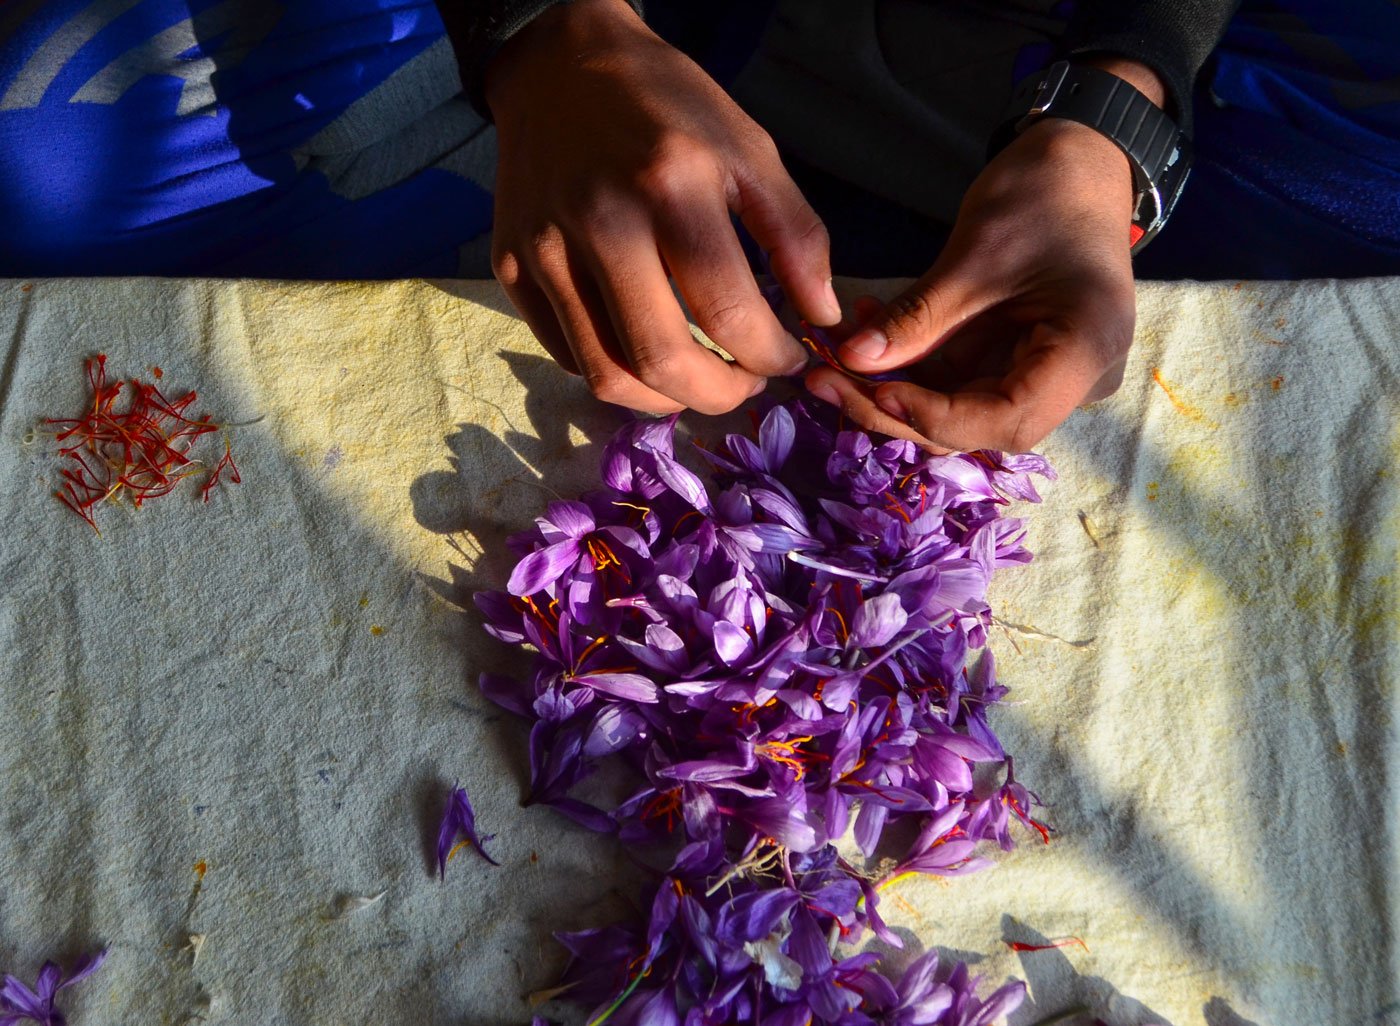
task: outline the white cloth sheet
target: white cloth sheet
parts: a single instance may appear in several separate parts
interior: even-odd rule
[[[501,586],[510,567],[501,542],[555,495],[574,495],[594,482],[600,446],[620,420],[543,356],[491,282],[330,284],[113,280],[0,282],[0,969],[31,978],[43,958],[109,946],[109,965],[62,998],[75,1024],[528,1023],[524,993],[551,985],[563,959],[548,933],[598,923],[625,911],[632,877],[613,845],[541,809],[522,809],[524,729],[475,693],[476,673],[519,664],[463,611],[472,588]],[[931,945],[972,960],[991,981],[1023,976],[1033,995],[1013,1025],[1083,1004],[1113,1026],[1400,1022],[1396,991],[1396,702],[1400,513],[1400,280],[1342,283],[1141,286],[1138,339],[1121,393],[1076,415],[1042,447],[1061,473],[1042,507],[1023,507],[1037,561],[994,582],[995,650],[1011,699],[992,719],[1056,831],[1048,847],[1031,834],[991,872],[964,879],[903,883],[884,907],[913,950]],[[157,364],[170,391],[199,390],[197,409],[241,425],[230,432],[244,480],[201,504],[192,485],[141,509],[100,509],[101,538],[52,499],[58,461],[37,420],[76,414],[85,398],[81,359],[102,350],[114,374],[148,378]],[[467,785],[501,869],[462,853],[441,884],[431,873],[431,845],[446,788]],[[1005,944],[1071,936],[1088,946],[1017,954]]]

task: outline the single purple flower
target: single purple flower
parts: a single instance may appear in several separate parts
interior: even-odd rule
[[[445,878],[445,866],[461,846],[469,846],[491,865],[499,866],[498,862],[487,853],[483,845],[495,835],[478,836],[475,820],[475,814],[466,790],[456,785],[450,795],[443,815],[437,843],[437,860],[441,880]]]

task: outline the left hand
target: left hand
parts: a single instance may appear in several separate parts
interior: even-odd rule
[[[1062,119],[1045,119],[1030,127],[989,163],[967,192],[949,241],[932,269],[848,339],[837,353],[850,370],[867,374],[908,367],[911,382],[858,383],[827,366],[812,369],[805,380],[813,394],[835,404],[862,427],[911,440],[937,452],[989,448],[1020,453],[1033,447],[1080,405],[1106,397],[1120,385],[1135,323],[1135,290],[1128,244],[1134,185],[1126,158],[1111,141],[1088,127]]]

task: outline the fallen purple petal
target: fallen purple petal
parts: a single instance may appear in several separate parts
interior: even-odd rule
[[[499,866],[498,862],[487,853],[484,847],[485,842],[491,840],[492,835],[480,836],[477,832],[474,810],[464,787],[456,786],[449,795],[447,806],[444,811],[438,836],[436,852],[440,878],[445,878],[446,865],[460,847],[467,846],[492,865]]]

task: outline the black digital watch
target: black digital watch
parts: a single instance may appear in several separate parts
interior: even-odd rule
[[[1055,117],[1076,121],[1096,130],[1117,145],[1130,162],[1136,192],[1130,238],[1132,254],[1139,252],[1165,224],[1182,192],[1190,167],[1190,143],[1176,123],[1131,84],[1107,71],[1062,60],[1024,80],[1013,95],[1008,108],[1011,114],[991,138],[989,157],[999,152],[1018,134],[1043,117]]]

